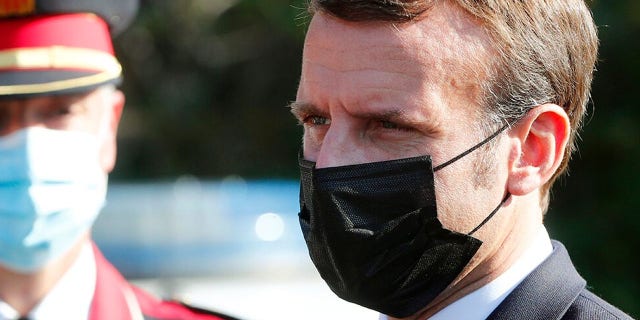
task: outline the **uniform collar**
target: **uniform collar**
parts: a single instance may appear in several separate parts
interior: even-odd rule
[[[127,320],[139,320],[144,319],[134,291],[122,276],[104,257],[94,243],[93,250],[97,272],[97,276],[95,289],[89,317],[90,320],[108,320],[112,319]]]
[[[28,318],[32,320],[49,319],[87,319],[88,317],[96,282],[96,267],[92,247],[90,243],[86,243],[82,248],[77,258],[52,289],[37,306],[33,309]],[[18,319],[19,315],[12,307],[0,300],[0,320]]]

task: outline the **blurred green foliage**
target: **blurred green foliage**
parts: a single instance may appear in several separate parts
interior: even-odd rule
[[[239,1],[229,0],[157,1],[144,2],[135,25],[117,39],[116,49],[125,67],[124,89],[128,99],[120,133],[118,166],[113,178],[118,179],[155,179],[187,174],[203,177],[217,177],[225,175],[294,177],[296,170],[296,158],[301,132],[285,106],[294,99],[301,61],[300,59],[304,29],[295,25],[300,11],[287,1]]]
[[[120,131],[118,165],[112,179],[167,179],[185,174],[206,178],[215,178],[233,174],[249,177],[297,177],[297,153],[300,147],[301,130],[285,106],[295,97],[300,67],[305,25],[304,1],[266,0],[146,0],[135,24],[116,40],[116,49],[125,67],[124,89],[128,99]],[[546,223],[553,237],[564,242],[579,270],[595,292],[636,317],[640,317],[640,274],[637,270],[640,224],[640,110],[637,99],[640,70],[640,2],[635,0],[591,1],[601,40],[600,61],[593,88],[593,105],[586,121],[579,152],[572,161],[570,174],[556,184]]]

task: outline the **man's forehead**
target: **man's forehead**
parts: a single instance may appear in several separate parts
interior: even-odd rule
[[[315,58],[340,61],[355,57],[357,63],[357,55],[364,55],[372,59],[382,59],[390,61],[404,59],[431,68],[440,68],[434,62],[454,67],[459,64],[461,68],[478,69],[476,64],[485,64],[493,51],[490,38],[480,23],[470,15],[456,5],[443,3],[433,7],[419,20],[399,24],[378,21],[364,22],[353,22],[342,20],[320,12],[315,14],[310,25],[305,44],[307,57],[317,54]]]
[[[310,54],[320,54],[328,59],[335,60],[345,59],[347,54],[366,54],[370,58],[383,58],[390,59],[399,58],[406,54],[407,48],[413,45],[415,39],[411,39],[405,30],[410,26],[402,26],[402,30],[391,24],[380,22],[350,22],[338,19],[325,14],[320,13],[315,15],[310,25],[305,44],[308,49],[312,47],[315,51]]]
[[[408,94],[427,88],[441,87],[444,95],[449,95],[456,90],[458,95],[466,97],[470,103],[477,101],[481,86],[486,76],[487,68],[491,63],[491,42],[481,26],[469,15],[460,8],[455,6],[439,5],[432,8],[423,19],[413,22],[396,25],[382,22],[349,22],[321,13],[315,15],[310,27],[305,47],[300,93],[304,96],[312,95],[324,86],[335,87],[331,94],[344,97],[361,96],[367,91],[374,91],[386,95],[399,96],[388,90],[402,91]],[[354,85],[360,88],[359,92],[348,91],[342,92],[340,82],[354,80]],[[316,79],[334,79],[331,81],[318,82]]]

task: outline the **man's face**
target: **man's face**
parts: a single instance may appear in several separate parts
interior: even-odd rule
[[[101,165],[105,172],[110,172],[115,162],[115,133],[124,102],[123,94],[118,91],[112,91],[108,89],[100,89],[87,93],[69,95],[45,96],[26,99],[6,100],[0,100],[0,137],[8,135],[16,131],[29,127],[41,127],[56,130],[86,132],[97,136],[100,144],[100,159]]]
[[[307,160],[315,161],[317,168],[382,161],[431,154],[434,166],[441,164],[463,152],[483,140],[488,135],[479,129],[482,120],[479,103],[480,86],[491,50],[488,38],[474,22],[458,8],[444,4],[433,8],[423,20],[394,26],[387,23],[352,23],[336,19],[322,13],[316,13],[310,25],[305,43],[301,78],[296,101],[292,106],[292,112],[304,126],[303,153]],[[438,218],[446,228],[467,234],[484,219],[501,201],[506,189],[508,147],[497,137],[498,142],[489,155],[486,149],[480,149],[436,173],[435,178]],[[507,237],[507,218],[496,218],[473,235],[486,242],[462,275],[475,267]],[[493,167],[481,173],[477,169],[482,157],[494,157]],[[485,182],[480,185],[473,182],[479,174]]]

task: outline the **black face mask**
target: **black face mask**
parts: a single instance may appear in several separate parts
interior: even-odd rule
[[[343,299],[394,317],[409,317],[425,307],[456,278],[478,250],[483,242],[470,236],[487,222],[509,198],[508,193],[493,212],[468,235],[444,229],[437,217],[437,212],[434,183],[434,172],[454,162],[488,142],[504,130],[506,126],[464,153],[433,169],[431,158],[427,156],[373,163],[316,169],[315,164],[300,157],[301,185],[299,220],[311,259],[321,275],[333,292]]]

